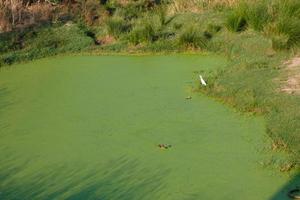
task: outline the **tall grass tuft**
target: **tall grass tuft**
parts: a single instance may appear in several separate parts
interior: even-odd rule
[[[286,40],[286,48],[290,48],[295,46],[299,46],[300,44],[300,20],[295,17],[282,17],[284,18],[280,18],[275,24],[275,27],[274,34],[272,42],[273,42],[273,45],[276,49],[276,43],[279,41],[275,38],[282,37],[280,38]]]
[[[163,27],[161,16],[160,16],[156,14],[152,14],[146,13],[143,17],[136,21],[134,26],[128,37],[129,41],[134,44],[154,42],[154,41],[158,40],[161,34]]]
[[[202,31],[198,28],[194,26],[191,26],[188,28],[180,34],[178,39],[179,45],[186,47],[198,48],[202,49],[206,49],[207,47],[209,38],[207,38],[203,31]]]
[[[157,36],[154,28],[152,24],[147,22],[145,24],[139,25],[134,27],[129,36],[129,41],[134,44],[137,44],[145,42],[152,42],[156,40]]]
[[[289,48],[288,42],[289,38],[289,36],[285,34],[276,34],[278,35],[273,35],[271,38],[272,44],[272,48],[275,50],[284,50]]]
[[[130,27],[131,28],[127,21],[120,17],[114,17],[110,19],[109,18],[106,22],[107,28],[109,34],[112,35],[117,38],[118,37],[122,34],[130,31]]]
[[[250,4],[249,4],[248,8],[246,11],[246,20],[250,27],[257,31],[259,31],[263,30],[264,26],[271,20],[271,17],[269,13],[268,5],[266,1],[259,1],[261,2],[257,2]]]
[[[300,1],[296,0],[280,0],[278,4],[279,12],[278,10],[279,15],[287,17],[295,17],[300,18]]]
[[[226,28],[233,32],[240,32],[246,30],[247,26],[248,26],[247,19],[247,5],[243,3],[241,3],[234,8],[227,17],[226,22]]]

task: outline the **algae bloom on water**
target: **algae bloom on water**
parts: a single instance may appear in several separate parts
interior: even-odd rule
[[[192,72],[201,70],[208,72],[225,66],[225,59],[214,56],[186,55],[174,55],[170,56],[95,56],[59,57],[3,68],[0,73],[0,130],[0,191],[0,199],[113,199],[148,200],[159,199],[170,200],[197,199],[264,200],[272,197],[286,181],[286,177],[271,173],[257,164],[263,154],[255,149],[261,148],[265,134],[264,121],[259,118],[247,118],[237,114],[219,103],[200,94],[191,92],[191,88],[199,83],[199,77]],[[168,151],[162,151],[157,147],[158,143],[168,147]],[[186,101],[186,96],[193,96],[192,100]]]

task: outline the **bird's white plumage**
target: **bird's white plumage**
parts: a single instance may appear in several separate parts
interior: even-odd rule
[[[200,75],[199,74],[200,81],[202,85],[206,86],[207,84],[204,80],[202,76]]]

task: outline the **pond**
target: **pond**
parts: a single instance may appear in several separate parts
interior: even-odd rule
[[[170,55],[168,56],[71,56],[43,59],[33,62],[1,68],[0,76],[0,199],[91,199],[112,200],[116,199],[141,200],[155,199],[174,200],[196,199],[263,200],[272,198],[287,181],[288,177],[269,169],[265,169],[259,164],[264,156],[263,150],[266,142],[265,123],[262,118],[246,117],[200,93],[193,92],[199,83],[199,74],[205,75],[210,71],[226,67],[226,61],[223,57],[203,55]],[[158,148],[159,144],[171,145],[171,148]]]

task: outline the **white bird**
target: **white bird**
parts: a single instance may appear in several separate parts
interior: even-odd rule
[[[202,76],[200,75],[199,74],[200,81],[202,85],[206,86],[207,84],[204,80]]]

